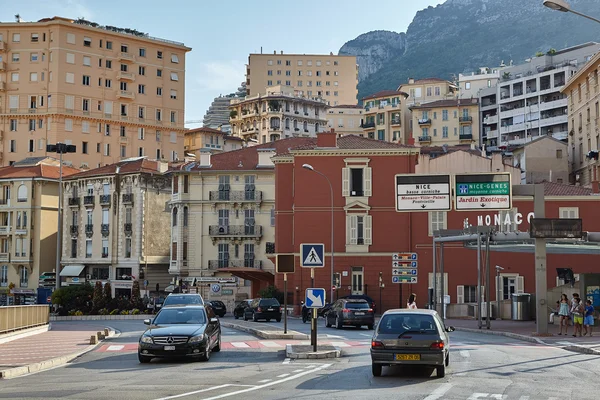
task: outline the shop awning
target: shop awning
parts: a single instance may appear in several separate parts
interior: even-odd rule
[[[243,279],[254,281],[264,281],[268,282],[272,284],[274,281],[274,275],[270,272],[255,268],[237,267],[232,267],[230,268],[219,268],[218,271],[221,272],[226,272]]]
[[[64,267],[60,273],[60,276],[72,277],[76,277],[80,276],[81,273],[85,267],[84,265],[68,265]]]

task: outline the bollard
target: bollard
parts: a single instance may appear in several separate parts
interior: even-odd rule
[[[91,335],[90,340],[90,345],[96,344],[98,343],[98,339],[97,335]]]
[[[98,331],[97,334],[96,334],[99,340],[104,340],[105,338],[105,336],[103,332],[102,331]]]
[[[105,327],[104,332],[105,337],[109,337],[110,335],[110,331],[107,327],[106,329]]]

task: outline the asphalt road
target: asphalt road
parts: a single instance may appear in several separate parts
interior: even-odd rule
[[[145,365],[138,364],[135,348],[137,340],[144,327],[141,321],[106,321],[123,334],[64,367],[0,382],[0,399],[183,399],[321,399],[418,399],[422,400],[453,399],[556,400],[574,399],[578,400],[597,399],[600,385],[600,357],[569,352],[557,347],[534,344],[498,336],[459,332],[451,333],[451,362],[445,378],[437,379],[433,370],[409,368],[384,368],[382,377],[374,378],[371,373],[368,342],[372,331],[349,328],[341,330],[325,327],[321,318],[319,340],[343,343],[344,357],[337,359],[292,361],[285,359],[282,343],[260,339],[224,327],[223,342],[229,344],[219,353],[213,353],[210,362],[168,361],[157,360]],[[310,326],[298,320],[289,320],[289,329],[307,332]]]

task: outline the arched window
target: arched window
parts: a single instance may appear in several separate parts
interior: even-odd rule
[[[178,211],[177,207],[174,207],[172,213],[172,225],[173,227],[177,226],[177,223]]]
[[[23,184],[22,184],[18,187],[17,196],[17,201],[19,202],[23,202],[27,201],[28,191],[27,192],[27,187]]]
[[[183,212],[183,226],[186,227],[188,226],[188,207],[184,207]]]
[[[304,120],[303,125],[304,132],[307,132],[308,130],[308,123],[309,122],[305,121]]]
[[[319,123],[315,123],[315,133],[319,133]]]
[[[270,120],[270,128],[273,130],[279,130],[280,128],[280,118],[278,117],[272,117]]]
[[[289,118],[286,118],[285,121],[285,129],[288,130],[290,129],[290,122]]]

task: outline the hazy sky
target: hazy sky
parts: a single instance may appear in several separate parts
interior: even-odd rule
[[[193,50],[186,56],[186,120],[201,120],[214,97],[234,92],[244,79],[245,65],[249,53],[260,52],[261,45],[265,53],[282,50],[286,53],[336,53],[344,43],[363,33],[374,30],[389,30],[404,33],[417,11],[444,2],[444,0],[382,0],[371,2],[367,0],[313,0],[287,1],[261,0],[253,1],[231,0],[227,1],[179,0],[162,1],[152,0],[0,0],[0,22],[14,21],[14,14],[20,14],[24,21],[36,21],[45,17],[60,16],[74,19],[80,17],[105,25],[136,29],[152,36],[183,42]],[[198,127],[196,123],[187,127]]]

